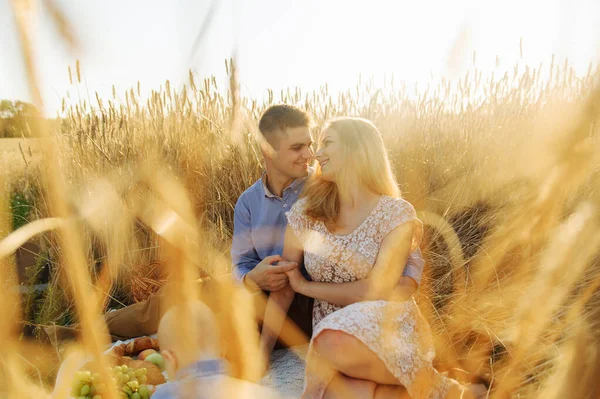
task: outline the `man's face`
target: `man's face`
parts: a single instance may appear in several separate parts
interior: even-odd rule
[[[275,153],[272,158],[272,164],[279,172],[293,179],[301,178],[307,176],[309,163],[313,156],[312,143],[312,138],[308,127],[296,127],[284,129],[286,130],[278,135],[276,144]]]

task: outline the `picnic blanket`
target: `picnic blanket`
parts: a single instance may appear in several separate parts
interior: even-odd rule
[[[308,349],[308,344],[288,349],[279,349],[274,351],[271,357],[271,366],[267,373],[260,383],[265,386],[275,389],[282,397],[288,399],[300,397],[304,385],[305,359]]]

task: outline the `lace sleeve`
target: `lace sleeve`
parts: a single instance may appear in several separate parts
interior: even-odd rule
[[[389,209],[389,223],[386,230],[386,235],[393,230],[403,224],[408,222],[412,222],[414,226],[412,239],[411,252],[417,250],[422,239],[423,233],[423,223],[417,218],[416,211],[410,203],[401,199],[397,199]]]
[[[305,200],[300,198],[294,205],[291,210],[285,213],[286,217],[287,217],[288,225],[299,239],[303,242],[307,231],[309,228],[309,220],[304,211],[305,209]]]

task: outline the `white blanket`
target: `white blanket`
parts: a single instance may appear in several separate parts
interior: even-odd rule
[[[286,349],[275,350],[272,355],[271,360],[271,366],[265,377],[261,380],[261,384],[272,388],[279,392],[283,398],[299,398],[302,392],[304,382],[305,360],[306,354],[308,350],[308,344],[302,346]]]

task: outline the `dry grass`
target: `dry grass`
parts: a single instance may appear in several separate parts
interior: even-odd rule
[[[14,180],[16,176],[23,173],[28,168],[33,166],[39,158],[38,152],[39,150],[38,145],[35,139],[7,138],[0,140],[0,154],[2,154],[0,161],[0,171],[2,179],[6,181]]]
[[[92,105],[84,99],[65,112],[60,134],[38,126],[38,135],[51,144],[41,161],[3,186],[25,183],[40,189],[36,197],[36,215],[41,221],[11,235],[5,222],[1,227],[0,257],[3,273],[10,269],[10,250],[36,232],[43,236],[54,257],[54,281],[46,303],[53,303],[48,320],[71,308],[84,327],[82,349],[97,356],[106,342],[98,316],[116,290],[126,293],[138,267],[161,259],[170,273],[170,281],[179,288],[171,299],[178,303],[194,296],[191,281],[201,274],[217,275],[228,272],[227,250],[231,236],[233,206],[239,194],[259,176],[262,166],[255,138],[257,116],[272,102],[294,103],[312,113],[317,126],[336,115],[358,115],[372,120],[383,132],[405,196],[418,209],[429,226],[425,248],[427,275],[418,299],[421,308],[435,330],[439,369],[458,367],[491,380],[493,398],[593,397],[593,375],[600,370],[598,347],[600,252],[598,120],[600,97],[596,87],[600,73],[591,69],[586,77],[576,78],[568,65],[547,65],[551,80],[541,80],[542,70],[518,69],[500,79],[486,81],[476,72],[453,84],[446,81],[414,100],[402,88],[383,91],[367,83],[332,97],[325,88],[312,94],[290,89],[262,104],[238,96],[232,63],[226,64],[232,76],[232,90],[223,96],[214,79],[202,80],[191,74],[187,86],[175,89],[167,82],[147,99],[139,97],[139,86],[111,99],[96,98]],[[32,360],[31,351],[10,344],[17,341],[16,326],[4,320],[0,328],[0,346],[3,375],[0,387],[14,397],[33,397],[41,387],[31,382],[21,356]],[[235,307],[228,321],[237,375],[252,379],[256,377],[256,350],[250,312]],[[221,300],[224,310],[244,294],[226,285]],[[8,295],[2,309],[18,309],[19,298]],[[6,211],[6,195],[0,195],[0,214]],[[75,85],[83,72],[77,65]]]

